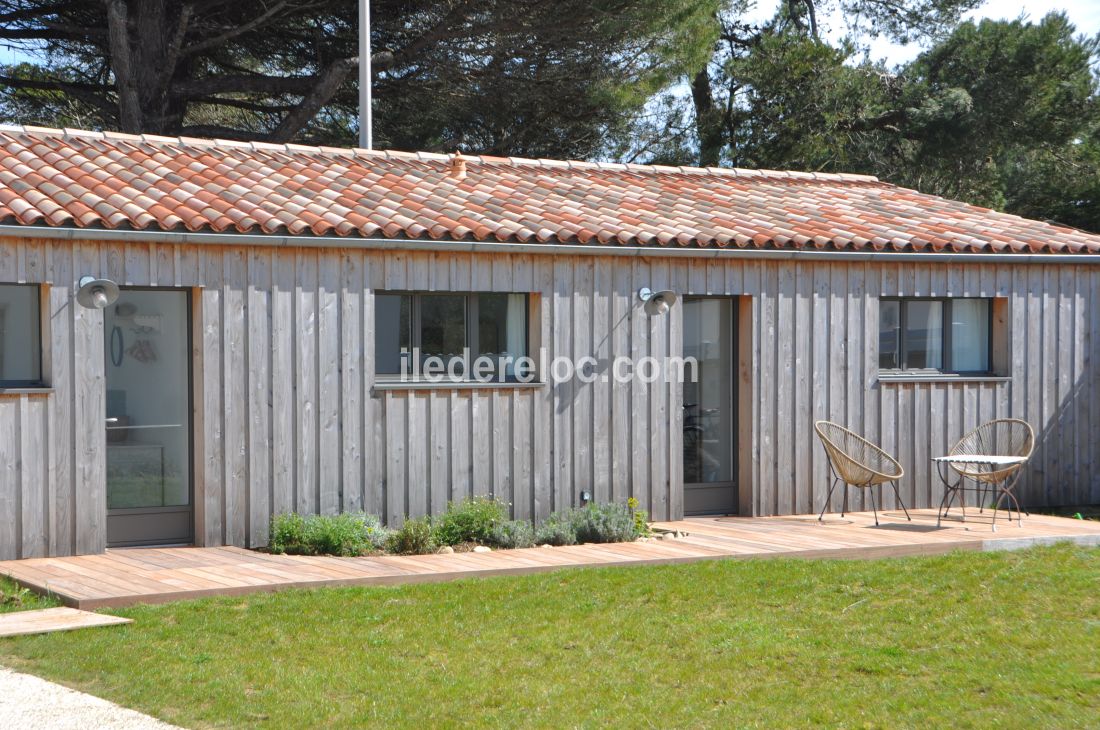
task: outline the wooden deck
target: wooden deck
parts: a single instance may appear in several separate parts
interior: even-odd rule
[[[1002,522],[995,533],[990,528],[989,514],[972,514],[965,525],[953,520],[937,528],[934,510],[913,511],[914,522],[906,522],[900,512],[880,513],[883,525],[875,527],[870,512],[828,517],[822,526],[811,516],[754,518],[722,517],[692,518],[683,521],[656,523],[656,528],[687,533],[680,538],[649,542],[403,557],[338,558],[270,555],[232,547],[115,549],[99,555],[0,562],[0,571],[35,591],[53,593],[66,605],[83,609],[163,602],[217,595],[234,595],[291,588],[348,585],[380,585],[539,572],[569,567],[674,563],[723,558],[784,557],[825,558],[865,558],[942,553],[954,550],[1012,549],[1061,540],[1100,546],[1100,523],[1047,516],[1026,517],[1022,527]]]

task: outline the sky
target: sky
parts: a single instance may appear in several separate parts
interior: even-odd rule
[[[997,0],[990,0],[976,10],[966,14],[968,19],[990,18],[1011,20],[1023,15],[1036,22],[1052,10],[1064,10],[1080,32],[1092,36],[1100,34],[1100,0],[1019,0],[1015,2],[1005,2]],[[885,58],[890,65],[909,61],[923,49],[918,45],[901,46],[881,38],[870,41],[870,55],[873,60]],[[762,20],[771,15],[776,7],[774,0],[757,0],[757,10],[750,15],[750,20]],[[841,36],[844,31],[842,22],[825,17],[822,24],[829,26],[830,35]],[[7,48],[0,45],[0,63],[11,63],[21,57]]]

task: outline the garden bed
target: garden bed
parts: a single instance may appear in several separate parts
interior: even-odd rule
[[[634,499],[625,504],[588,505],[553,513],[540,523],[508,519],[509,505],[491,498],[478,497],[449,504],[445,513],[435,517],[406,518],[399,528],[384,527],[379,517],[361,512],[326,515],[279,514],[273,518],[269,551],[277,554],[330,555],[347,557],[386,554],[419,555],[443,552],[460,552],[583,544],[625,542],[647,538],[650,534],[646,512],[639,510]]]

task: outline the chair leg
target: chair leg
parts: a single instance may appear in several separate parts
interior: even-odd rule
[[[1020,477],[1021,471],[1017,470],[1014,474],[1010,475],[1006,480],[1003,487],[1011,499],[1015,502],[1020,524],[1022,527],[1021,507],[1019,501],[1016,497],[1014,491],[1016,483],[1018,483]],[[1030,513],[1026,511],[1023,511],[1024,514],[1030,517]]]
[[[1009,490],[1007,493],[1010,499],[1015,505],[1017,513],[1018,526],[1022,527],[1022,512],[1020,504],[1013,491]]]
[[[873,486],[868,488],[869,489],[872,503],[874,517],[876,526],[879,526],[879,521],[877,515],[877,509],[875,497],[875,487]]]
[[[948,500],[950,495],[953,501],[953,491],[950,486],[945,481],[945,489],[937,514],[937,528],[942,527],[942,519],[947,515],[947,511],[944,509],[946,504],[949,510]]]
[[[826,499],[824,503],[818,519],[819,522],[823,522],[823,514],[830,504],[831,496],[835,488],[837,481],[835,478],[832,482],[828,491]]]
[[[844,485],[842,508],[840,516],[843,518],[848,509],[848,494],[849,490],[847,482]]]
[[[905,514],[907,518],[907,520],[912,521],[910,516],[905,506],[900,494],[898,487],[897,480],[893,480],[895,481],[891,482],[898,502],[902,507]]]
[[[950,497],[947,501],[942,516],[947,517],[950,510],[954,503],[954,500],[956,496],[954,487],[953,489],[945,480],[945,484],[947,487],[948,492],[945,492],[945,498],[950,492]],[[956,483],[956,487],[961,484],[961,479],[960,482]]]
[[[1002,489],[994,502],[993,507],[992,530],[995,533],[997,528],[996,523],[997,516],[1000,506],[1004,499],[1006,492]],[[1009,512],[1008,520],[1011,521],[1011,513]]]

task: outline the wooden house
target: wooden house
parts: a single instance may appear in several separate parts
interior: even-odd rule
[[[99,552],[112,545],[177,544],[263,546],[273,513],[366,510],[392,521],[443,510],[450,499],[489,494],[510,503],[516,517],[540,518],[563,506],[635,498],[658,519],[708,512],[766,515],[810,513],[822,508],[828,484],[826,459],[812,432],[815,418],[838,421],[894,453],[908,471],[900,491],[909,506],[935,506],[943,491],[930,462],[970,428],[993,417],[1015,416],[1033,424],[1038,445],[1018,488],[1028,506],[1100,503],[1100,236],[937,198],[861,176],[447,156],[0,127],[0,559]],[[490,356],[489,378],[431,379],[413,374],[432,356],[451,366],[462,352]],[[669,363],[693,357],[692,379],[668,377]],[[531,361],[527,373],[497,356]]]

